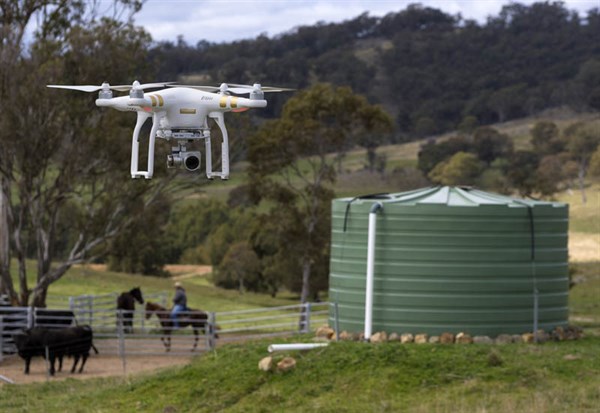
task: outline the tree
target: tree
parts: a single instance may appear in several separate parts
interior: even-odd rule
[[[238,242],[231,245],[228,250],[218,268],[218,271],[214,277],[216,285],[226,288],[237,288],[240,293],[244,293],[246,290],[257,291],[261,290],[260,285],[261,281],[260,276],[261,264],[259,258],[247,242]]]
[[[25,305],[44,306],[48,287],[61,278],[72,265],[91,259],[103,253],[102,245],[134,221],[136,216],[154,201],[166,184],[159,179],[153,182],[132,182],[123,170],[130,157],[126,144],[131,132],[131,118],[116,113],[96,110],[88,96],[51,91],[44,86],[48,83],[95,83],[108,77],[127,78],[145,73],[142,64],[150,38],[144,31],[133,27],[127,16],[124,22],[108,18],[96,19],[94,8],[86,10],[80,1],[62,1],[2,2],[1,32],[5,37],[1,43],[3,64],[0,68],[0,101],[12,102],[0,114],[0,166],[1,192],[0,241],[10,236],[10,250],[3,244],[0,256],[0,286],[13,302]],[[22,49],[23,34],[30,21],[35,16],[40,22],[34,41],[26,54]],[[37,265],[35,286],[29,289],[26,262],[29,254],[36,258]],[[115,11],[134,12],[139,9],[140,1],[115,1]],[[16,256],[18,267],[19,295],[13,283],[9,265],[11,256]],[[59,238],[65,244],[59,252]]]
[[[470,139],[464,136],[454,136],[442,142],[437,143],[433,140],[428,141],[425,145],[422,146],[418,154],[418,168],[422,171],[424,175],[428,175],[436,165],[459,152],[473,152],[473,145]]]
[[[428,175],[433,182],[445,185],[452,185],[456,186],[465,185],[473,185],[483,170],[483,165],[481,161],[477,159],[476,155],[470,153],[458,152],[452,156],[449,160],[439,163]]]
[[[476,130],[473,137],[473,146],[478,158],[489,166],[496,158],[508,158],[513,151],[513,141],[506,135],[502,134],[495,129],[490,127],[481,127]]]
[[[328,256],[330,202],[334,192],[329,188],[336,180],[335,166],[340,157],[357,142],[357,137],[365,133],[372,133],[390,123],[380,109],[373,109],[366,99],[353,93],[350,88],[318,84],[298,93],[285,104],[281,118],[264,124],[258,132],[250,138],[248,155],[250,180],[256,196],[274,202],[270,214],[286,235],[279,248],[289,257],[295,257],[301,280],[301,302],[306,302],[311,294],[311,278],[327,278],[327,272],[312,274],[323,266],[316,265]]]
[[[542,156],[557,154],[564,150],[564,141],[561,140],[559,130],[555,123],[547,121],[538,121],[531,130],[531,144],[533,145],[535,152]]]
[[[566,148],[573,160],[577,162],[578,168],[578,181],[583,203],[586,203],[587,199],[585,192],[585,179],[591,158],[596,149],[600,143],[600,131],[597,125],[578,122],[569,126],[564,130],[563,135],[566,141]]]
[[[593,154],[590,160],[590,166],[589,171],[591,175],[596,177],[600,176],[600,145]]]
[[[521,196],[528,196],[532,194],[536,187],[536,173],[539,163],[539,157],[535,152],[521,150],[523,151],[516,151],[507,163],[505,172],[513,188],[517,189]]]

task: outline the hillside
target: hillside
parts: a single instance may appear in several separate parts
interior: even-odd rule
[[[505,5],[499,13],[481,24],[431,7],[415,4],[384,16],[370,16],[366,13],[341,23],[298,27],[275,37],[260,36],[254,39],[218,44],[202,41],[190,46],[183,40],[155,44],[148,55],[160,79],[180,79],[186,83],[258,83],[304,89],[318,82],[350,87],[373,102],[382,104],[396,121],[396,140],[411,140],[456,129],[465,120],[471,118],[483,125],[525,117],[551,107],[567,105],[577,109],[598,108],[600,104],[600,90],[597,34],[600,30],[600,13],[592,8],[586,16],[579,15],[559,2],[540,2],[528,5],[513,3]],[[254,116],[277,117],[286,96],[272,96],[268,109]]]
[[[395,411],[418,412],[542,412],[560,411],[595,412],[599,403],[600,361],[597,355],[600,338],[588,338],[576,341],[544,344],[539,346],[520,344],[498,346],[480,345],[404,345],[390,342],[376,345],[352,342],[335,343],[327,347],[302,353],[290,352],[298,360],[295,369],[284,373],[266,373],[257,368],[259,360],[267,355],[266,348],[272,341],[226,346],[213,353],[197,358],[187,366],[137,377],[55,382],[17,386],[0,385],[0,410],[5,413],[25,411],[63,412],[67,405],[70,412],[213,412],[382,412]],[[276,354],[276,360],[282,359],[283,354]]]

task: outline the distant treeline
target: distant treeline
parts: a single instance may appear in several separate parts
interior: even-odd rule
[[[503,7],[500,13],[482,24],[432,8],[414,4],[399,12],[371,18],[367,13],[341,23],[299,27],[272,38],[262,35],[254,39],[218,44],[201,41],[194,46],[182,39],[155,44],[149,54],[160,79],[174,79],[182,75],[191,82],[261,83],[303,88],[320,81],[351,86],[354,91],[366,95],[371,102],[382,104],[396,120],[396,141],[413,139],[458,128],[464,121],[484,125],[527,116],[549,107],[567,105],[577,109],[600,109],[600,11],[596,7],[583,16],[570,10],[561,2],[542,2],[529,5],[512,3]],[[286,97],[275,96],[269,109],[259,116],[277,116]]]

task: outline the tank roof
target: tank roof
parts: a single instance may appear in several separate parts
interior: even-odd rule
[[[475,207],[483,205],[504,205],[510,207],[534,207],[540,205],[559,207],[567,207],[564,203],[520,199],[484,191],[470,187],[436,186],[398,193],[378,194],[360,196],[353,198],[340,198],[339,201],[353,202],[357,200],[368,200],[380,202],[386,204],[390,203],[406,205],[437,205],[456,206]]]

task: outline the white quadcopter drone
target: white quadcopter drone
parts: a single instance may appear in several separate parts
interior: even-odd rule
[[[201,151],[187,151],[186,144],[204,139],[205,145],[205,165],[207,179],[218,177],[224,180],[229,179],[229,154],[228,135],[224,121],[224,112],[242,112],[252,108],[266,108],[267,102],[264,98],[264,92],[275,92],[290,91],[294,89],[263,87],[259,84],[250,85],[228,84],[223,83],[219,87],[176,85],[172,82],[141,84],[135,80],[132,85],[111,86],[105,82],[101,86],[83,85],[79,86],[67,85],[47,85],[51,88],[69,89],[87,92],[99,91],[99,97],[95,102],[98,107],[110,107],[120,111],[137,111],[137,120],[133,133],[132,141],[131,174],[132,178],[142,178],[151,179],[153,175],[155,141],[157,137],[168,141],[172,139],[176,141],[177,146],[172,147],[172,153],[167,158],[167,168],[183,167],[190,171],[199,170],[201,165]],[[222,132],[222,172],[212,172],[210,128],[208,124],[208,118],[214,119]],[[152,116],[152,126],[149,138],[148,159],[147,171],[138,170],[139,150],[139,133],[144,123]],[[129,96],[113,97],[112,90],[121,91],[130,91]],[[230,94],[249,94],[249,98],[241,98]],[[164,89],[146,94],[143,89],[155,89]]]

